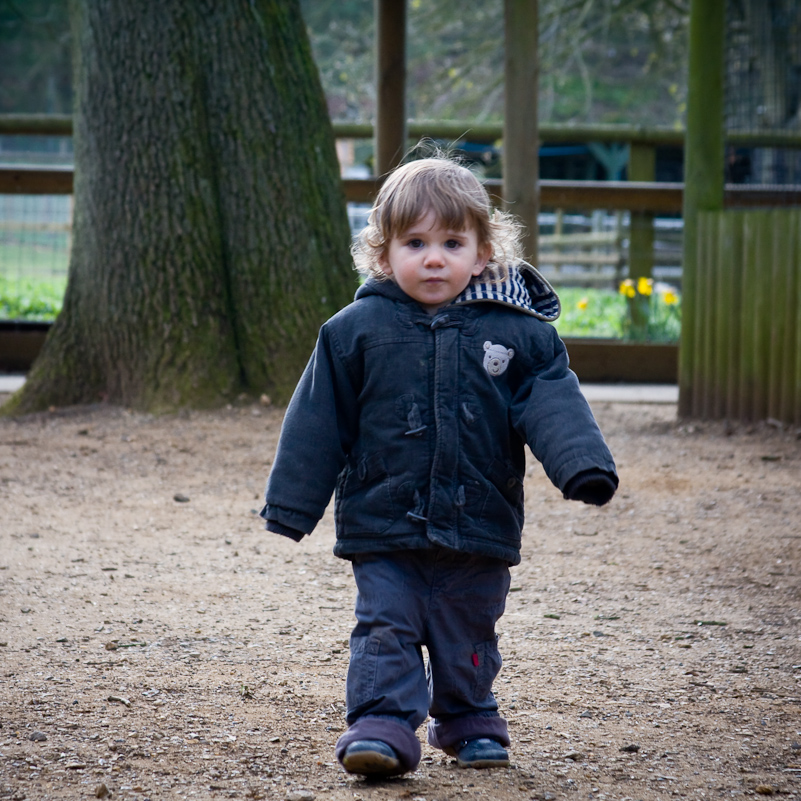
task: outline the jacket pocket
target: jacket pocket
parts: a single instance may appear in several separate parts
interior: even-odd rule
[[[523,483],[516,470],[511,466],[494,459],[487,468],[485,474],[489,484],[481,516],[482,525],[492,526],[493,530],[498,531],[507,539],[519,541],[520,533],[524,520],[523,497]]]
[[[390,479],[383,457],[380,452],[359,458],[355,464],[348,466],[342,475],[337,490],[335,505],[335,518],[338,536],[346,538],[352,534],[381,534],[391,526],[394,519],[394,509],[391,496]]]
[[[510,504],[515,505],[522,503],[523,493],[523,484],[521,479],[514,469],[510,466],[506,465],[495,458],[487,469],[486,475],[489,480]]]

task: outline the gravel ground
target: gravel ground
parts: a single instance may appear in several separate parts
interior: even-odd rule
[[[349,801],[481,799],[709,799],[772,795],[801,800],[801,668],[798,558],[801,541],[801,443],[798,432],[775,427],[677,423],[675,405],[595,403],[593,407],[620,466],[621,491],[603,510],[565,502],[534,463],[529,468],[523,563],[515,570],[506,614],[499,626],[504,665],[495,690],[513,736],[512,767],[493,771],[464,770],[426,745],[420,769],[404,778],[371,783],[344,773],[333,758],[333,746],[344,725],[344,682],[354,589],[348,563],[332,557],[333,527],[329,513],[311,538],[299,544],[266,533],[256,517],[283,410],[244,403],[225,410],[157,418],[108,407],[66,409],[0,422],[0,799],[204,799],[249,798]]]

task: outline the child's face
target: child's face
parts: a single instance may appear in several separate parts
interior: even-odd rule
[[[429,211],[400,236],[391,239],[386,253],[379,262],[385,275],[390,276],[404,292],[423,306],[429,313],[433,313],[457,297],[467,286],[472,278],[479,275],[485,269],[489,256],[489,247],[478,245],[477,234],[471,226],[461,232],[443,228],[433,212]]]

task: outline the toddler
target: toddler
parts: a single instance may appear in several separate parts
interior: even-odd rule
[[[485,189],[470,171],[447,158],[435,157],[404,164],[387,177],[354,250],[355,266],[368,276],[351,303],[322,326],[315,349],[287,409],[261,515],[268,530],[298,540],[313,531],[335,490],[336,555],[351,561],[358,591],[346,689],[348,730],[337,740],[336,755],[347,772],[380,778],[415,770],[422,752],[415,731],[429,714],[427,743],[455,757],[461,767],[508,766],[509,735],[491,688],[501,665],[494,626],[503,612],[510,582],[509,568],[520,561],[526,443],[565,498],[601,506],[612,498],[618,483],[614,462],[569,365],[564,346],[550,322],[559,315],[559,302],[548,282],[519,256],[519,228],[512,217],[492,208]]]

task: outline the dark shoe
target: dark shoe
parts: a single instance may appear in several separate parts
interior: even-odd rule
[[[497,741],[489,738],[479,738],[458,743],[453,748],[459,767],[468,768],[481,768],[504,767],[509,765],[508,751]]]
[[[397,754],[393,748],[381,740],[357,740],[348,745],[342,757],[341,761],[344,768],[349,773],[379,778],[400,775],[406,772],[402,766]]]

